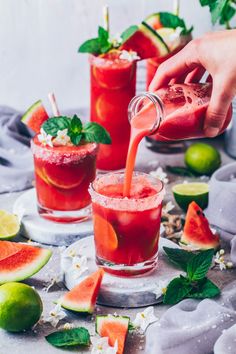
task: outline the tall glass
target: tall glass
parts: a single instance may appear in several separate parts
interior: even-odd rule
[[[124,168],[128,149],[130,134],[130,126],[127,117],[127,110],[129,102],[135,94],[136,78],[136,63],[125,60],[119,59],[120,52],[116,50],[102,56],[90,56],[91,84],[91,96],[90,117],[91,121],[97,122],[106,128],[111,135],[112,143],[111,145],[100,144],[97,162],[97,167],[102,170],[116,170]]]
[[[52,221],[63,222],[69,222],[82,221],[88,218],[90,214],[90,210],[89,206],[91,202],[91,198],[88,189],[90,183],[94,180],[96,172],[96,158],[98,149],[98,145],[94,143],[88,143],[77,146],[72,145],[68,146],[45,146],[40,143],[36,134],[31,142],[31,146],[34,158],[36,188],[38,203],[38,211],[41,216]]]
[[[131,190],[129,198],[124,198],[123,194],[124,174],[116,172],[99,176],[92,184],[90,188],[92,203],[94,226],[94,232],[97,264],[102,267],[108,272],[117,275],[129,276],[142,274],[155,268],[157,263],[159,236],[162,204],[164,193],[163,183],[159,180],[144,173],[134,173],[132,183]]]

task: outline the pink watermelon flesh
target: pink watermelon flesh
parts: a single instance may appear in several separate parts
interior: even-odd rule
[[[31,276],[36,273],[47,263],[51,256],[52,252],[49,250],[19,243],[15,243],[8,241],[0,241],[0,284],[15,281],[20,281],[25,279]]]
[[[109,339],[109,345],[114,347],[115,343],[118,342],[118,349],[117,354],[123,354],[125,345],[125,343],[128,331],[129,321],[130,321],[129,317],[123,316],[117,316],[108,315],[104,316],[97,316],[96,319],[96,332],[102,337],[108,337]]]
[[[168,47],[160,36],[147,24],[144,21],[139,27],[139,29],[121,45],[120,49],[122,50],[133,51],[137,52],[137,53],[141,59],[146,59],[154,57],[161,57],[167,55],[169,51]]]
[[[190,203],[187,211],[185,224],[182,237],[181,238],[181,242],[198,248],[203,249],[218,248],[220,242],[219,235],[213,233],[210,228],[209,223],[202,210],[194,201]]]
[[[24,124],[25,124],[32,130],[36,133],[39,133],[42,125],[49,117],[43,105],[41,100],[40,100],[36,102],[26,111],[21,120]]]
[[[104,272],[103,269],[99,269],[99,270],[93,273],[89,276],[84,279],[84,280],[63,296],[63,298],[59,301],[62,307],[69,310],[77,312],[84,312],[93,313],[95,305],[100,288]]]

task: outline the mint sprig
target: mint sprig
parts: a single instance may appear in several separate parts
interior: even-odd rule
[[[68,130],[68,135],[70,138],[73,145],[79,145],[82,141],[89,142],[93,142],[105,144],[111,144],[111,139],[110,135],[105,128],[104,128],[99,124],[95,122],[90,122],[83,125],[80,119],[76,114],[72,118],[64,116],[56,117],[49,118],[42,126],[43,130],[48,134],[49,134],[53,137],[57,136],[58,131],[66,129]]]
[[[65,330],[54,332],[45,337],[46,340],[52,345],[56,347],[68,347],[85,346],[89,346],[90,344],[90,335],[87,329],[83,327],[78,327],[80,328],[76,328]]]
[[[168,284],[166,292],[164,296],[163,302],[166,304],[175,304],[185,298],[192,298],[201,299],[214,297],[220,294],[220,289],[210,280],[206,276],[209,269],[212,263],[212,259],[214,254],[214,249],[205,250],[197,253],[185,251],[186,250],[167,248],[169,247],[164,247],[164,251],[165,251],[169,259],[177,265],[186,272],[185,276],[181,275],[175,278]]]
[[[236,12],[235,4],[235,0],[199,0],[200,3],[202,7],[207,6],[208,6],[211,14],[211,19],[213,24],[215,24],[218,22],[223,25],[224,24],[228,29],[231,28],[229,21],[235,16]]]
[[[111,48],[112,50],[112,45],[109,40],[109,32],[105,29],[99,25],[98,30],[98,37],[96,38],[90,39],[86,41],[79,47],[78,52],[83,53],[100,54],[102,54],[108,52]]]
[[[176,29],[178,27],[182,28],[181,34],[183,35],[187,35],[191,33],[193,29],[193,26],[188,29],[186,26],[185,21],[181,18],[178,16],[168,12],[161,12],[159,13],[160,19],[160,21],[163,26],[163,27]]]

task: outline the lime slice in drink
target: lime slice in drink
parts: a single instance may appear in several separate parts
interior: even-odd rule
[[[172,191],[174,195],[175,200],[179,207],[185,211],[187,211],[188,207],[189,204],[193,201],[194,201],[203,209],[207,208],[208,202],[209,187],[207,183],[185,183],[183,184],[178,184],[174,186],[173,185]]]
[[[18,233],[20,229],[20,223],[18,218],[16,215],[8,213],[5,211],[4,210],[0,210],[0,240],[6,239],[4,240],[10,239],[16,236]]]

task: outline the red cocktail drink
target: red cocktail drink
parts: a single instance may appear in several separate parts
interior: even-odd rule
[[[90,204],[91,200],[88,190],[89,184],[94,180],[96,171],[96,159],[98,148],[97,143],[85,143],[78,146],[73,145],[59,146],[46,146],[40,143],[37,134],[32,141],[31,145],[34,157],[35,174],[38,203],[38,210],[40,215],[48,219],[60,222],[68,222],[81,221],[88,217],[90,211],[86,207]]]
[[[129,198],[123,196],[124,173],[112,173],[98,177],[92,184],[90,191],[92,198],[92,203],[94,222],[94,232],[96,252],[96,258],[98,265],[103,267],[107,271],[119,275],[135,275],[144,273],[154,268],[157,262],[158,245],[161,215],[161,209],[164,192],[162,181],[142,173],[134,173]]]
[[[125,60],[119,58],[120,52],[115,49],[106,54],[90,57],[91,73],[91,121],[97,122],[107,129],[111,136],[112,144],[108,145],[100,144],[97,162],[97,168],[104,170],[115,170],[124,168],[128,149],[130,134],[130,127],[127,116],[127,111],[128,105],[131,99],[135,94],[136,76],[136,63]]]

